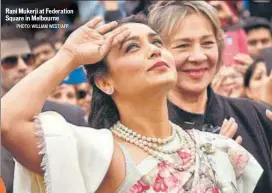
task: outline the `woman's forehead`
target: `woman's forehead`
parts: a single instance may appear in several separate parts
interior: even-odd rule
[[[214,37],[214,32],[212,22],[204,15],[200,13],[193,13],[187,15],[183,18],[176,19],[172,24],[170,28],[168,29],[163,29],[165,30],[163,34],[164,34],[165,39],[169,41],[173,41],[182,39],[186,38],[187,39],[192,39],[206,37],[210,36]]]
[[[148,26],[148,25],[140,23],[129,23],[125,24],[122,24],[122,26],[127,28],[130,33],[129,37],[127,38],[131,37],[136,36],[138,37],[139,36],[148,36],[148,34],[153,33],[151,34],[157,33],[152,29]]]
[[[68,90],[66,89],[71,90],[71,89],[74,90],[75,89],[74,85],[66,84],[62,84],[57,88],[60,90]]]

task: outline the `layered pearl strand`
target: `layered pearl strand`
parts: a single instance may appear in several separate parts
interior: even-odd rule
[[[161,161],[165,161],[170,164],[174,166],[174,168],[183,171],[188,169],[194,164],[195,158],[195,146],[194,142],[189,135],[189,134],[183,131],[185,135],[181,137],[181,134],[179,130],[183,130],[176,125],[172,123],[171,122],[172,128],[172,135],[167,138],[161,139],[163,138],[158,138],[143,136],[142,135],[138,133],[133,131],[125,126],[119,121],[111,128],[112,133],[127,142],[135,145],[149,154],[155,158]],[[191,156],[187,163],[180,164],[176,164],[165,159],[165,155],[171,155],[176,153],[182,150],[187,144],[188,149],[190,152]],[[178,140],[180,144],[177,148],[167,149],[163,148],[162,146],[167,144],[177,139]]]

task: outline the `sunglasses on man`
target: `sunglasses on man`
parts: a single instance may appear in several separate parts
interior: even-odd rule
[[[2,59],[1,58],[1,63],[2,67],[6,70],[11,69],[17,66],[18,64],[19,58],[21,57],[23,61],[24,61],[27,66],[31,66],[35,64],[35,55],[31,53],[27,53],[27,54],[18,55],[14,55],[8,56]]]

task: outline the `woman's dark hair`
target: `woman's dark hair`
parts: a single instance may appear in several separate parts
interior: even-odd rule
[[[250,81],[253,75],[258,63],[263,62],[265,61],[261,58],[259,58],[255,60],[248,68],[245,74],[244,79],[244,87],[247,88],[250,86]]]
[[[108,73],[108,69],[105,57],[104,59],[95,64],[90,65],[86,65],[85,67],[88,76],[89,82],[93,88],[92,97],[91,108],[91,112],[88,119],[89,126],[98,129],[105,128],[109,128],[115,124],[120,118],[118,110],[116,105],[113,100],[111,96],[108,95],[103,92],[96,86],[95,81],[96,77],[103,76],[107,74]],[[123,19],[119,21],[118,20],[119,25],[125,24],[128,23],[139,23],[147,25],[147,19],[142,15],[133,15],[131,16]]]

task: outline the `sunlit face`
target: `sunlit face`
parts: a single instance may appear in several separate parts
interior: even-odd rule
[[[48,99],[53,101],[61,103],[65,103],[75,105],[77,105],[77,101],[76,90],[74,85],[63,84],[59,86],[58,86],[49,97]]]
[[[258,62],[256,66],[253,73],[249,83],[249,87],[247,88],[246,89],[246,94],[248,98],[258,101],[262,98],[259,97],[261,97],[262,89],[264,85],[265,81],[268,76],[267,74],[267,70],[265,64],[262,62]]]
[[[34,48],[33,47],[33,51],[36,56],[36,65],[37,67],[48,60],[55,55],[55,49],[48,43],[44,43],[46,44],[42,44]]]
[[[33,68],[35,60],[24,60],[22,57],[23,55],[31,53],[31,51],[29,45],[27,41],[23,39],[15,39],[13,40],[5,40],[1,41],[1,60],[3,60],[8,57],[14,56],[18,57],[17,64],[12,67],[7,69],[2,66],[5,64],[1,64],[1,86],[4,92],[8,91],[29,73],[33,70]]]
[[[171,52],[174,57],[178,75],[178,80],[176,86],[176,88],[184,92],[195,93],[200,93],[206,90],[208,86],[211,82],[215,74],[217,69],[218,57],[218,48],[215,36],[213,30],[211,22],[205,17],[201,15],[197,14],[190,14],[180,21],[176,28],[172,32],[167,42],[167,46]]]
[[[169,91],[176,83],[176,73],[174,60],[170,52],[165,47],[159,35],[156,34],[151,28],[146,25],[137,23],[130,23],[122,25],[129,29],[130,35],[120,44],[112,48],[107,57],[107,61],[109,69],[109,73],[108,75],[113,84],[116,96],[123,98],[127,98],[132,100],[132,97],[142,96],[148,97],[163,91],[165,93]]]
[[[78,98],[78,105],[83,109],[86,114],[88,114],[90,111],[91,103],[92,91],[91,87],[89,83],[84,83],[76,85],[76,89]]]
[[[251,30],[247,33],[248,45],[248,51],[250,56],[255,57],[260,57],[262,54],[262,49],[272,46],[272,36],[270,30],[269,30],[266,28],[261,28],[257,29],[253,29]]]

